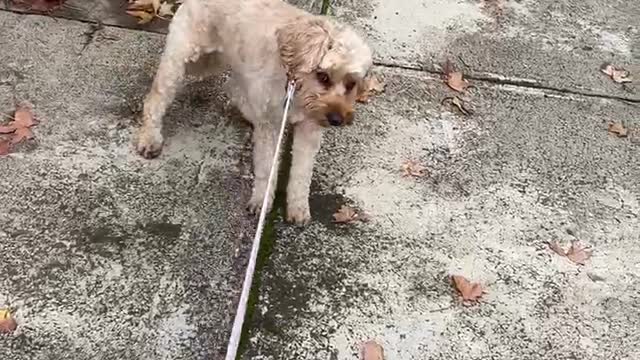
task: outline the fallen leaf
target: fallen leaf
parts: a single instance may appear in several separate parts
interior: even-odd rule
[[[626,137],[628,134],[628,129],[624,127],[625,126],[621,123],[609,123],[608,127],[608,131],[613,134],[617,135],[619,137]]]
[[[358,219],[358,215],[356,211],[352,208],[348,206],[344,205],[342,205],[339,210],[335,213],[333,214],[334,222],[337,223],[350,223]]]
[[[378,79],[375,75],[371,75],[364,80],[363,88],[358,95],[356,101],[363,103],[368,103],[369,97],[384,92],[385,84]]]
[[[10,142],[5,140],[0,140],[0,156],[6,155],[10,153]]]
[[[160,6],[157,12],[157,13],[159,17],[166,17],[173,16],[174,14],[173,5],[167,2],[163,2]]]
[[[129,5],[126,10],[141,10],[156,13],[159,9],[161,4],[160,0],[129,0]]]
[[[37,121],[36,121],[32,111],[31,105],[25,102],[23,102],[17,106],[17,108],[14,114],[14,119],[10,126],[17,128],[21,128],[19,127],[27,128],[32,126],[37,125]]]
[[[621,68],[618,68],[613,65],[609,63],[604,63],[600,69],[603,73],[607,74],[614,82],[619,83],[625,83],[632,82],[632,77],[629,72]]]
[[[361,356],[362,360],[384,360],[384,350],[382,346],[373,340],[369,340],[362,345],[361,352]]]
[[[10,140],[11,144],[16,144],[21,142],[25,140],[30,140],[34,138],[33,132],[28,128],[22,127],[18,128],[17,127],[15,132],[13,136]]]
[[[550,242],[549,245],[550,249],[554,251],[557,254],[564,257],[565,255],[566,257],[566,250],[557,242]]]
[[[0,134],[12,134],[8,144],[16,144],[25,140],[29,140],[34,138],[34,135],[30,128],[38,123],[35,119],[31,105],[25,102],[23,102],[17,106],[16,110],[13,117],[13,121],[6,125],[0,127]],[[0,155],[6,155],[10,149],[10,145],[6,145],[6,139],[0,149]]]
[[[417,162],[412,160],[407,160],[409,161],[405,161],[402,165],[403,175],[401,176],[406,177],[410,176],[415,177],[422,177],[426,175],[426,167]]]
[[[15,132],[16,129],[14,127],[10,126],[0,126],[0,134],[9,134]]]
[[[154,15],[155,14],[140,10],[127,10],[126,13],[134,17],[138,18],[138,24],[144,24],[148,23],[152,21],[154,17]]]
[[[483,294],[485,292],[481,285],[477,283],[472,283],[464,277],[459,275],[453,275],[452,278],[454,284],[456,288],[460,293],[463,300],[470,301],[474,301],[480,298]]]
[[[446,79],[447,75],[455,71],[455,68],[452,62],[448,59],[447,59],[444,64],[442,70],[444,75],[443,76],[444,79]]]
[[[464,80],[462,72],[453,72],[449,74],[448,73],[446,80],[447,85],[452,89],[459,92],[463,92],[469,85],[468,81]]]
[[[0,309],[0,333],[12,333],[17,327],[17,322],[13,319],[9,310],[7,309]]]
[[[577,242],[573,241],[571,246],[566,253],[566,257],[573,262],[580,265],[584,265],[586,260],[590,258],[592,254],[592,250],[586,247],[581,245]]]

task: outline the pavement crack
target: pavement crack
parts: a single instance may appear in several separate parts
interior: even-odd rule
[[[97,22],[95,23],[89,23],[89,29],[85,32],[82,34],[85,38],[85,43],[84,41],[83,47],[81,51],[82,52],[94,41],[97,34],[100,30],[104,29],[104,26],[102,22]]]
[[[508,85],[525,88],[554,92],[558,93],[575,95],[593,98],[616,100],[634,104],[640,104],[640,99],[622,96],[612,95],[574,89],[557,87],[543,84],[536,80],[523,78],[508,77],[496,74],[484,73],[476,73],[472,72],[464,74],[465,78],[476,81],[499,85]],[[374,65],[379,67],[413,71],[426,73],[440,76],[445,75],[443,71],[420,66],[397,64],[374,61]]]

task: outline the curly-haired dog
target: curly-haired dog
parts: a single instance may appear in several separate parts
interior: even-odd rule
[[[163,55],[151,89],[145,100],[142,127],[139,134],[137,151],[147,159],[159,155],[163,146],[162,119],[187,73],[207,75],[230,67],[229,91],[232,101],[253,126],[253,156],[255,179],[249,207],[254,212],[259,211],[264,196],[268,196],[270,205],[275,191],[265,194],[279,127],[283,112],[283,103],[288,79],[296,81],[296,91],[289,121],[294,126],[293,137],[292,165],[287,190],[287,220],[298,223],[305,223],[311,220],[308,199],[314,159],[320,147],[323,127],[349,125],[353,119],[353,108],[357,94],[363,88],[363,80],[372,64],[371,50],[353,30],[326,17],[312,15],[280,0],[187,0],[177,12],[171,24]]]

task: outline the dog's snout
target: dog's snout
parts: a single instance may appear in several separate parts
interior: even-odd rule
[[[341,126],[344,121],[343,116],[340,114],[336,112],[331,112],[327,114],[327,119],[330,125],[335,126]]]

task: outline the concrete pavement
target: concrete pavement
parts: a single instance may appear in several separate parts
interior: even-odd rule
[[[358,343],[374,338],[384,346],[387,360],[430,359],[639,359],[640,227],[640,95],[637,83],[616,85],[598,69],[605,60],[626,68],[640,79],[639,5],[629,1],[504,1],[502,8],[467,0],[409,0],[401,2],[335,1],[332,14],[359,27],[370,38],[376,53],[376,72],[386,81],[387,91],[359,109],[355,127],[328,132],[314,176],[312,207],[313,223],[301,229],[283,223],[278,209],[273,231],[268,234],[244,355],[244,359],[358,359]],[[14,335],[0,337],[1,359],[217,359],[224,349],[242,269],[243,257],[255,223],[242,210],[250,189],[247,132],[218,90],[218,81],[193,83],[168,113],[167,150],[158,161],[142,161],[131,150],[130,138],[141,100],[151,80],[162,44],[162,35],[108,26],[133,26],[118,17],[104,1],[83,2],[80,12],[75,5],[52,15],[106,23],[89,41],[90,23],[0,12],[0,74],[0,111],[9,111],[17,100],[30,100],[43,121],[36,129],[36,141],[1,159],[0,228],[1,273],[0,304],[15,307],[20,326]],[[466,117],[442,99],[455,95],[440,79],[441,64],[448,58],[473,82],[465,97],[475,114]],[[463,306],[447,278],[457,273],[484,284],[488,291],[480,305]],[[580,267],[548,250],[548,241],[577,241],[590,245],[595,254]],[[331,215],[345,203],[367,212],[370,221],[344,225],[333,224]],[[413,159],[427,167],[428,177],[402,178],[402,162]],[[632,132],[621,139],[606,132],[610,121],[623,122]],[[297,4],[317,12],[321,2],[298,0]],[[163,33],[165,23],[140,28]]]
[[[70,359],[213,359],[224,353],[244,265],[245,240],[251,240],[255,220],[245,214],[244,206],[250,192],[247,130],[226,109],[216,81],[193,84],[168,112],[168,151],[157,161],[142,160],[132,149],[130,140],[143,97],[151,81],[164,40],[162,35],[108,27],[100,31],[86,49],[84,34],[91,29],[89,24],[41,16],[25,16],[0,11],[0,109],[8,114],[17,101],[30,100],[41,123],[35,129],[36,140],[18,147],[15,153],[0,159],[0,274],[0,306],[11,306],[20,325],[14,336],[0,336],[0,358],[9,360]]]
[[[312,210],[316,221],[303,230],[279,224],[273,253],[262,275],[262,288],[246,359],[357,359],[361,342],[374,338],[384,346],[387,360],[432,359],[639,359],[640,282],[639,241],[640,112],[638,82],[620,86],[598,71],[605,60],[627,68],[638,78],[640,36],[637,20],[640,10],[635,2],[621,1],[604,5],[595,1],[507,1],[502,10],[470,1],[337,2],[333,14],[360,27],[375,44],[377,69],[387,84],[387,92],[361,107],[356,127],[330,134],[319,158]],[[476,113],[468,118],[441,100],[454,95],[438,76],[446,59],[452,60],[474,85],[467,96]],[[488,292],[480,305],[463,307],[447,276],[458,273],[486,285]],[[548,250],[549,241],[567,243],[577,240],[594,247],[594,255],[585,266],[578,266]],[[333,225],[331,214],[346,203],[369,214],[369,222],[346,225]],[[417,179],[402,177],[401,164],[410,159],[426,165],[429,176]],[[618,120],[635,131],[627,138],[618,138],[607,133],[607,124]]]

